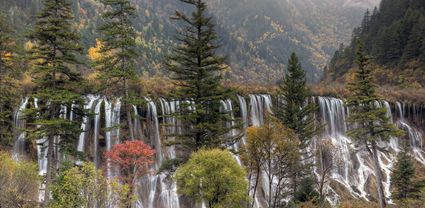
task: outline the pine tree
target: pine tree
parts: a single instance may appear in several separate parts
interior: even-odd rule
[[[132,140],[134,140],[134,131],[131,111],[132,107],[131,104],[136,104],[137,98],[131,90],[131,85],[137,80],[136,65],[135,61],[137,54],[135,48],[136,31],[133,26],[131,20],[135,15],[136,9],[129,0],[99,0],[108,8],[102,15],[104,22],[99,28],[99,29],[103,36],[100,40],[102,44],[101,50],[100,51],[102,55],[101,59],[95,63],[99,72],[99,79],[104,87],[103,89],[110,95],[115,98],[122,97],[124,112],[126,113],[127,125],[125,129],[127,129],[128,137]]]
[[[369,33],[370,28],[371,16],[369,9],[367,9],[364,15],[363,20],[361,24],[361,30],[362,34],[366,34]]]
[[[391,175],[391,185],[393,189],[392,198],[397,200],[401,200],[413,197],[418,191],[415,186],[412,180],[415,175],[415,168],[411,158],[408,153],[407,148],[398,154],[396,163],[393,171]]]
[[[172,55],[169,56],[166,62],[167,68],[172,74],[172,78],[177,88],[176,94],[171,95],[176,99],[182,101],[179,118],[182,122],[184,133],[177,135],[175,145],[185,148],[185,152],[189,153],[204,147],[220,147],[234,143],[237,138],[227,136],[231,129],[224,124],[230,121],[229,112],[224,112],[220,111],[221,101],[229,97],[232,91],[224,89],[221,85],[222,78],[222,73],[226,68],[225,61],[225,57],[217,55],[216,52],[220,46],[217,42],[218,38],[212,17],[206,17],[207,7],[205,2],[201,0],[180,0],[189,6],[195,7],[195,10],[190,17],[180,12],[176,11],[174,18],[183,24],[182,29],[177,35],[178,45],[174,47]]]
[[[421,17],[423,18],[419,18],[416,20],[408,39],[403,51],[402,62],[406,63],[411,60],[420,56],[421,52],[422,42],[424,39],[423,34],[425,34],[425,25],[423,25],[425,22],[425,17]]]
[[[390,139],[390,137],[402,135],[402,132],[394,125],[390,121],[386,114],[386,107],[378,107],[375,102],[380,102],[376,92],[376,85],[373,83],[372,70],[369,66],[369,59],[365,54],[363,48],[363,44],[359,41],[357,45],[357,62],[358,68],[355,73],[355,80],[349,84],[348,90],[351,92],[347,100],[347,104],[350,108],[350,113],[348,121],[352,125],[353,129],[348,132],[349,136],[357,141],[362,147],[366,149],[373,162],[379,200],[381,208],[386,206],[386,200],[382,183],[383,176],[378,157],[378,149],[377,142],[382,140],[385,141]]]
[[[15,53],[15,42],[12,37],[13,33],[12,28],[8,24],[6,19],[4,15],[0,14],[0,145],[11,145],[13,137],[13,106],[15,105],[17,96],[14,94],[16,86],[13,77],[14,77],[13,60]]]
[[[76,121],[71,121],[61,118],[61,108],[64,106],[78,114],[82,113],[78,107],[70,108],[73,103],[77,106],[81,106],[82,100],[80,92],[77,90],[81,88],[81,76],[76,65],[80,64],[76,57],[81,50],[79,43],[79,37],[72,26],[73,18],[71,11],[70,1],[66,0],[45,0],[43,9],[37,16],[36,23],[29,36],[34,45],[30,52],[30,57],[32,68],[30,72],[36,84],[36,88],[31,96],[38,99],[38,108],[32,107],[28,112],[29,119],[34,121],[29,124],[30,138],[42,141],[37,145],[42,145],[46,146],[47,156],[48,162],[47,167],[45,196],[44,207],[46,207],[50,197],[50,189],[51,181],[54,175],[56,164],[53,148],[58,146],[62,150],[68,150],[74,147],[75,140],[81,131],[80,124]]]
[[[299,162],[292,167],[293,177],[292,175],[293,195],[295,195],[298,190],[299,182],[311,174],[311,155],[308,151],[307,148],[310,144],[311,139],[317,134],[320,128],[316,128],[315,123],[314,114],[317,110],[317,107],[314,103],[308,102],[311,94],[309,89],[306,84],[306,72],[303,70],[295,53],[292,54],[288,62],[288,66],[287,75],[279,85],[278,95],[279,95],[277,103],[274,109],[275,116],[288,128],[292,130],[297,134],[300,141],[299,148],[303,156],[298,160]]]

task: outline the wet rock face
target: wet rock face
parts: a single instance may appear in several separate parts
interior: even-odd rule
[[[310,101],[316,103],[319,107],[316,117],[318,121],[325,125],[323,133],[314,139],[310,148],[317,148],[316,143],[325,140],[335,148],[323,156],[325,164],[333,164],[330,176],[330,181],[324,188],[330,203],[335,204],[342,200],[356,198],[371,201],[376,199],[374,180],[374,175],[372,161],[361,145],[347,137],[346,133],[350,128],[347,124],[346,120],[350,112],[345,106],[343,100],[329,97],[315,97]],[[167,141],[171,141],[175,138],[168,136],[184,130],[178,127],[179,121],[171,115],[178,111],[181,102],[162,99],[155,101],[148,99],[146,106],[135,106],[134,131],[138,138],[155,147],[157,153],[155,162],[148,173],[139,180],[136,187],[136,192],[139,198],[135,207],[152,208],[163,208],[198,207],[192,200],[178,195],[176,184],[165,174],[157,174],[161,161],[172,158],[185,153],[172,147],[162,145]],[[99,167],[104,169],[108,177],[119,175],[119,169],[110,165],[103,158],[103,152],[110,149],[112,145],[118,143],[123,129],[118,128],[106,130],[111,127],[119,125],[121,121],[121,103],[96,96],[88,96],[85,108],[95,113],[92,117],[81,119],[87,122],[82,124],[81,128],[87,131],[82,132],[76,143],[76,147]],[[387,151],[379,153],[379,159],[383,172],[383,182],[386,197],[390,199],[390,173],[398,152],[402,149],[401,143],[402,139],[407,140],[411,153],[417,161],[425,167],[425,153],[423,147],[423,129],[425,122],[425,111],[423,106],[382,101],[375,104],[387,108],[387,116],[398,126],[407,132],[405,138],[394,138],[387,142],[380,142],[379,146]],[[264,113],[272,111],[273,98],[269,95],[250,95],[246,97],[238,96],[234,101],[228,100],[222,102],[222,110],[227,111],[234,109],[238,109],[232,116],[239,118],[245,123],[244,128],[231,133],[237,133],[250,126],[261,126],[264,122]],[[25,134],[18,133],[15,141],[14,154],[17,158],[28,157],[27,145]],[[266,203],[269,192],[266,185],[267,181],[262,179],[257,191],[256,207],[267,207]],[[41,147],[37,145],[40,174],[45,174],[46,159]],[[21,115],[18,111],[15,117],[17,126],[25,129],[25,122],[19,119]],[[32,102],[38,102],[26,99],[22,103],[20,110],[24,109]],[[65,119],[75,119],[67,109],[63,109]],[[245,138],[232,148],[239,148],[244,144]],[[64,159],[60,154],[55,154],[60,161]],[[235,156],[236,160],[241,163],[240,157]]]
[[[375,198],[375,189],[373,167],[371,159],[360,145],[345,136],[350,127],[345,125],[350,110],[346,108],[343,101],[335,98],[318,97],[317,102],[320,107],[320,117],[326,126],[326,131],[322,138],[330,138],[338,150],[339,156],[343,158],[342,163],[336,168],[332,174],[332,180],[342,184],[349,193],[356,197],[365,199],[369,201]],[[390,179],[391,169],[395,161],[397,153],[402,149],[401,140],[405,140],[409,141],[409,149],[417,161],[425,165],[425,153],[423,147],[423,125],[417,125],[423,122],[418,120],[416,113],[420,115],[423,107],[398,103],[391,103],[384,101],[375,103],[379,106],[387,108],[387,116],[400,128],[406,131],[406,138],[393,138],[387,142],[378,142],[379,147],[387,151],[379,153],[379,160],[383,173],[383,182],[386,197],[390,198]],[[330,185],[329,190],[334,189]],[[405,112],[410,112],[409,115]]]

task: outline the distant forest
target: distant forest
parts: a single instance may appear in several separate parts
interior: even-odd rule
[[[334,55],[330,62],[327,77],[333,80],[340,78],[346,74],[353,67],[355,59],[355,50],[358,38],[365,43],[365,49],[368,55],[372,58],[372,62],[380,67],[381,72],[377,71],[381,76],[377,76],[378,80],[394,82],[390,84],[404,84],[401,82],[412,81],[424,86],[425,82],[422,76],[425,70],[425,1],[421,0],[383,0],[379,7],[365,13],[361,26],[354,30],[351,44],[347,46],[341,45]]]
[[[208,0],[211,15],[214,14],[214,22],[217,26],[217,31],[220,36],[222,47],[219,52],[229,57],[227,64],[233,69],[226,72],[225,78],[232,81],[262,83],[272,83],[282,76],[285,65],[292,52],[297,53],[310,81],[317,81],[322,74],[322,70],[331,57],[340,42],[349,42],[352,29],[360,23],[365,7],[353,6],[343,6],[335,4],[334,0],[306,1],[292,0],[288,1],[276,0],[269,0],[265,3],[258,0]],[[136,10],[136,17],[132,20],[137,33],[136,45],[140,55],[137,59],[137,72],[147,76],[166,75],[162,61],[165,55],[175,43],[173,37],[177,29],[176,22],[169,19],[175,10],[188,10],[175,0],[133,0]],[[97,0],[73,0],[72,9],[75,16],[75,26],[81,34],[81,41],[85,51],[96,45],[96,38],[100,37],[96,29],[102,21],[99,15],[105,9]],[[36,15],[42,8],[42,0],[3,0],[0,10],[8,16],[21,41],[25,41],[26,29],[32,27]]]

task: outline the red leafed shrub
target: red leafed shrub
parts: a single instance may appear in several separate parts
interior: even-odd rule
[[[133,141],[127,141],[121,144],[117,144],[113,146],[111,150],[105,153],[105,157],[109,159],[113,163],[120,166],[121,177],[119,178],[122,182],[132,186],[134,179],[147,171],[149,165],[153,164],[153,157],[155,152],[150,146],[139,140],[135,140]]]

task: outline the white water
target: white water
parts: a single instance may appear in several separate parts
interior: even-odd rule
[[[26,152],[25,146],[26,138],[26,133],[20,130],[25,128],[25,122],[22,118],[23,114],[23,112],[27,106],[29,99],[30,98],[26,98],[24,99],[23,99],[20,106],[18,110],[15,114],[14,119],[15,128],[18,130],[16,134],[16,135],[13,152],[13,158],[17,160],[24,158],[26,156],[25,152]]]
[[[121,104],[120,100],[115,101],[115,103],[110,102],[112,101],[105,100],[105,123],[106,131],[105,135],[106,143],[106,151],[110,151],[111,150],[113,145],[119,143],[120,139],[120,129],[116,127],[120,124],[120,116]],[[115,167],[112,167],[112,165],[108,160],[107,163],[107,178],[111,178],[115,176],[117,171]]]
[[[370,177],[374,176],[373,167],[371,160],[369,156],[362,146],[353,141],[345,135],[347,130],[346,121],[349,110],[345,108],[342,100],[333,98],[319,97],[320,115],[322,119],[323,123],[327,124],[325,133],[321,138],[330,138],[335,147],[336,154],[339,158],[340,163],[335,167],[332,173],[332,179],[338,182],[342,185],[354,196],[360,197],[366,200],[370,200],[370,191],[368,188],[370,181]],[[419,130],[408,124],[403,113],[403,106],[400,102],[396,104],[396,111],[398,114],[398,118],[392,114],[390,103],[383,101],[375,105],[387,108],[387,116],[401,128],[407,131],[410,144],[411,152],[419,162],[423,163],[425,161],[423,156],[424,152],[420,144],[423,138]],[[379,142],[379,146],[387,150],[387,152],[380,152],[378,156],[384,176],[383,183],[384,187],[384,191],[389,203],[393,203],[390,199],[391,194],[390,189],[390,176],[392,168],[396,158],[396,154],[403,148],[400,145],[400,138],[391,138],[390,142]]]
[[[38,165],[39,169],[39,175],[45,175],[47,172],[47,165],[48,161],[47,156],[48,149],[47,145],[46,138],[42,138],[37,140],[36,139],[37,147]],[[35,98],[34,101],[34,107],[37,108],[38,108],[38,99]]]
[[[155,164],[148,175],[144,176],[138,183],[137,192],[140,199],[135,203],[135,207],[146,208],[176,208],[185,207],[178,197],[176,184],[168,179],[165,174],[157,174],[156,171],[163,160],[175,158],[178,151],[172,146],[165,146],[164,141],[174,141],[174,136],[165,136],[181,132],[180,121],[173,116],[179,109],[179,102],[160,99],[158,103],[160,107],[159,112],[155,102],[149,99],[146,108],[146,120],[141,118],[136,106],[132,107],[136,116],[134,120],[135,127],[134,132],[138,139],[147,139],[148,143],[155,147],[156,153]],[[316,139],[327,139],[334,145],[335,151],[333,160],[337,160],[331,172],[331,179],[341,185],[354,197],[370,200],[370,179],[374,174],[371,161],[368,154],[363,150],[362,146],[357,144],[345,135],[349,127],[345,124],[350,111],[345,107],[343,101],[335,98],[317,97],[316,102],[320,108],[318,118],[326,125],[324,133]],[[101,118],[105,117],[105,132],[106,150],[110,150],[113,145],[120,142],[120,129],[115,127],[120,125],[121,104],[120,100],[112,101],[94,96],[88,96],[88,101],[85,106],[95,114],[93,127],[89,125],[90,118],[83,118],[84,122],[81,127],[83,131],[78,140],[77,149],[82,152],[87,151],[87,141],[93,141],[93,160],[97,167],[101,167],[101,150],[99,146]],[[407,119],[406,106],[400,103],[393,105],[387,102],[380,102],[376,104],[388,109],[387,116],[402,129],[406,130],[412,155],[420,162],[425,165],[425,154],[423,148],[423,133],[410,123],[412,119]],[[249,125],[260,126],[264,123],[264,114],[267,112],[271,113],[271,97],[267,95],[249,95],[248,99],[241,96],[237,97],[240,113],[231,115],[241,119],[245,130]],[[380,142],[379,145],[387,150],[387,153],[380,153],[379,157],[384,175],[384,185],[386,197],[390,197],[389,176],[397,154],[402,148],[401,138],[393,138],[388,142]],[[258,188],[255,200],[255,207],[266,207],[266,198],[270,192],[266,175],[261,173],[261,184]],[[15,141],[14,156],[18,158],[25,153],[25,133],[18,133]],[[45,147],[38,145],[37,149],[40,174],[45,174],[47,164]],[[15,126],[25,128],[25,122],[18,119],[23,115],[19,113],[28,106],[28,99],[24,99],[15,116]],[[328,199],[333,205],[337,204],[340,198],[335,191],[335,187],[326,186],[325,191],[328,195]],[[119,174],[119,170],[106,161],[106,177],[111,178]],[[230,100],[226,100],[222,102],[223,110],[231,112],[235,107]],[[244,135],[240,143],[235,144],[232,148],[236,151],[246,142]],[[234,130],[228,134],[235,136],[240,130]],[[105,111],[101,112],[101,104],[105,103]],[[235,156],[236,162],[243,164],[239,157]],[[70,120],[74,119],[73,111],[70,111]],[[419,110],[413,106],[413,113]],[[234,122],[230,122],[226,125],[233,126]],[[89,138],[91,130],[94,138]],[[37,107],[37,100],[35,99],[34,107]],[[39,139],[39,143],[45,140]],[[64,107],[63,111],[68,111]]]
[[[94,112],[95,114],[94,122],[93,147],[94,145],[93,154],[94,155],[93,162],[95,166],[95,167],[99,167],[99,137],[101,112],[100,113],[102,103],[106,102],[102,99],[100,99],[96,105]]]
[[[84,116],[83,118],[83,122],[81,126],[81,128],[83,132],[80,134],[77,147],[77,151],[84,153],[85,149],[84,149],[86,141],[87,132],[89,129],[89,118],[88,116]],[[91,95],[87,97],[88,101],[87,102],[84,106],[84,110],[92,110],[94,104],[99,98],[96,96]]]
[[[138,183],[138,192],[139,198],[136,204],[136,207],[141,208],[180,208],[180,201],[178,196],[176,183],[169,179],[165,173],[157,174],[156,172],[164,159],[174,159],[176,155],[175,148],[171,146],[164,147],[162,144],[161,131],[162,128],[164,134],[168,135],[176,132],[177,119],[170,115],[175,113],[178,108],[178,102],[173,101],[169,102],[164,99],[160,99],[162,124],[164,126],[160,127],[158,112],[156,104],[151,100],[147,99],[147,118],[146,125],[150,133],[149,138],[150,142],[155,149],[156,153],[155,163],[151,168],[150,172],[141,179]],[[171,142],[174,138],[170,136],[167,139]],[[165,148],[165,152],[161,151]]]

